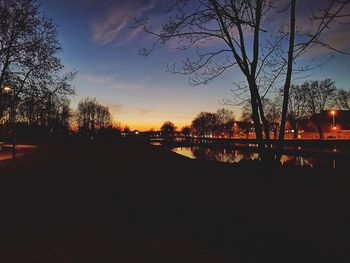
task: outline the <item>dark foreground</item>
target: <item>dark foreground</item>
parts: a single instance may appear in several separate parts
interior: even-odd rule
[[[350,176],[346,170],[340,175],[330,171],[314,171],[306,169],[280,169],[273,171],[252,165],[240,166],[188,160],[176,155],[148,145],[132,142],[121,142],[105,144],[74,144],[43,147],[38,153],[15,162],[3,162],[0,167],[0,262],[160,262],[350,262]]]

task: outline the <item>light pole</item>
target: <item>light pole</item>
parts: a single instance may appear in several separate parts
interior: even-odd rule
[[[5,85],[3,89],[4,92],[7,93],[11,92],[11,115],[12,133],[12,159],[14,160],[16,157],[16,138],[15,119],[15,93],[13,88],[9,85]]]
[[[332,119],[332,130],[334,133],[336,129],[335,122],[335,112],[336,114],[335,110],[333,110],[331,111]]]
[[[333,127],[335,127],[335,111],[333,110],[331,111],[333,122]]]

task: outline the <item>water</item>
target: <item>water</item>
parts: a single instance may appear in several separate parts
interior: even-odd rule
[[[176,153],[187,157],[193,159],[206,160],[223,162],[236,163],[244,159],[259,159],[258,153],[247,150],[227,149],[218,148],[198,147],[176,147],[171,150]],[[318,167],[331,168],[336,169],[338,164],[338,160],[330,158],[310,157],[295,156],[287,155],[283,155],[281,159],[282,164],[295,164],[299,166],[305,166],[313,168]]]

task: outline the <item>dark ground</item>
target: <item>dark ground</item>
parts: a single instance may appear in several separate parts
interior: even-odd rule
[[[260,167],[206,162],[185,159],[167,151],[138,142],[123,141],[114,143],[74,143],[62,145],[42,146],[38,153],[14,162],[3,162],[0,167],[0,262],[147,262],[350,262],[350,176],[346,170],[341,176],[329,171],[317,171],[306,169],[291,169],[265,170]]]

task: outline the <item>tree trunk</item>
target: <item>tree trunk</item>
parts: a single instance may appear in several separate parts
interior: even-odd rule
[[[296,126],[294,130],[293,137],[294,139],[298,139],[298,129]]]
[[[320,140],[324,139],[324,136],[323,131],[321,125],[322,124],[318,121],[315,121],[315,126],[317,130],[317,131],[319,134],[319,138]]]
[[[280,129],[278,148],[278,153],[276,157],[276,161],[280,162],[284,145],[284,141],[285,129],[286,122],[288,109],[289,95],[289,91],[291,83],[291,79],[293,66],[294,44],[295,40],[295,18],[296,0],[291,0],[291,4],[290,9],[291,7],[290,20],[290,34],[289,43],[288,58],[287,73],[285,82],[284,87],[284,92],[282,110]]]
[[[254,98],[254,93],[251,93],[252,119],[253,119],[256,137],[257,144],[258,144],[259,155],[261,162],[265,165],[263,166],[269,167],[273,160],[272,151],[271,153],[271,148],[266,148],[266,144],[264,138],[263,139],[262,129],[260,123],[259,108],[258,103],[256,98]]]

